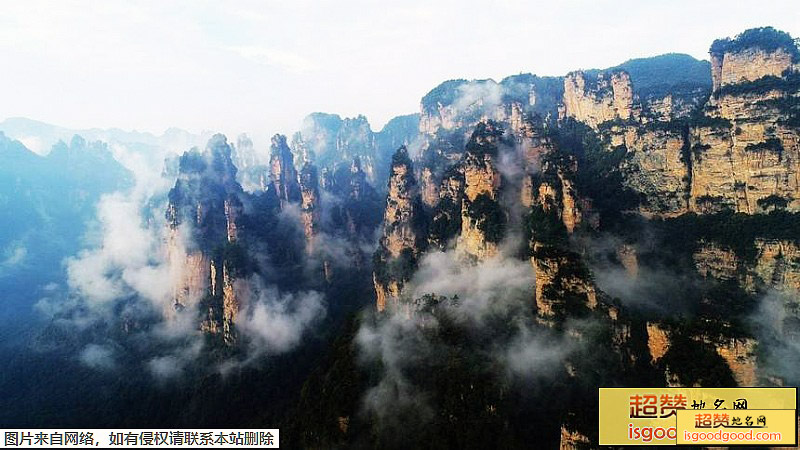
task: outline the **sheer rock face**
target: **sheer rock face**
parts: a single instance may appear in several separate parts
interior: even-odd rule
[[[571,180],[567,178],[562,170],[558,169],[556,173],[556,179],[552,182],[546,181],[539,184],[537,194],[532,204],[540,205],[547,212],[554,210],[561,219],[569,234],[573,233],[576,227],[581,223],[583,219],[579,200]],[[525,194],[526,187],[523,183],[523,194]]]
[[[704,113],[718,121],[714,124],[682,128],[678,126],[664,129],[652,128],[644,124],[616,127],[604,132],[612,146],[625,145],[628,153],[622,164],[625,185],[641,195],[640,212],[647,216],[672,217],[686,212],[711,213],[727,208],[740,212],[751,214],[769,211],[774,205],[769,199],[785,201],[787,210],[800,210],[800,130],[786,125],[788,114],[770,103],[786,101],[793,94],[774,91],[761,95],[746,94],[738,95],[725,94],[711,99]]]
[[[630,77],[625,71],[615,72],[609,75],[599,74],[596,80],[591,80],[581,71],[568,74],[564,81],[563,117],[572,117],[596,129],[601,123],[617,119],[627,120],[633,116],[633,90]]]
[[[790,241],[768,240],[759,239],[755,242],[758,252],[757,261],[753,270],[756,276],[775,289],[791,293],[800,293],[800,249],[796,243]]]
[[[423,156],[438,152],[450,163],[456,163],[463,155],[463,142],[469,139],[474,128],[481,122],[491,121],[500,123],[514,133],[518,133],[524,124],[527,115],[537,114],[543,117],[555,116],[563,95],[563,79],[559,77],[539,77],[528,74],[521,74],[506,78],[498,83],[492,80],[452,80],[442,83],[422,98],[420,106],[419,132],[421,139],[420,151]],[[438,145],[442,139],[460,141],[454,147],[445,151]],[[438,175],[445,167],[436,167],[433,172]]]
[[[301,212],[301,217],[306,243],[306,250],[308,254],[313,253],[314,249],[314,240],[319,231],[320,223],[320,199],[317,172],[316,166],[306,162],[300,174]]]
[[[461,220],[464,192],[464,178],[461,166],[457,166],[445,173],[438,189],[438,200],[432,212],[431,231],[428,235],[428,243],[434,248],[445,250],[450,246],[452,240],[461,232]]]
[[[655,215],[668,216],[680,215],[688,210],[687,194],[689,177],[689,169],[684,159],[684,147],[687,143],[685,138],[680,132],[670,131],[647,131],[643,133],[630,129],[620,134],[620,145],[627,145],[629,158],[624,162],[625,184],[642,195],[643,199],[640,205],[640,212],[647,216]]]
[[[551,324],[555,321],[564,318],[566,309],[579,306],[594,310],[598,304],[596,288],[591,281],[575,273],[572,269],[578,262],[572,254],[565,253],[553,254],[542,244],[534,241],[531,261],[536,281],[535,298],[538,317],[547,324]],[[578,305],[568,303],[578,302]]]
[[[451,130],[464,125],[459,121],[457,119],[457,110],[451,106],[442,105],[438,105],[435,111],[426,111],[421,115],[419,127],[422,134],[435,135],[440,129]]]
[[[736,208],[736,196],[732,195],[738,190],[742,195],[747,195],[742,188],[743,184],[735,178],[733,158],[731,151],[732,143],[730,135],[727,131],[706,127],[693,130],[693,137],[694,145],[698,148],[707,147],[702,151],[702,155],[693,156],[691,172],[692,181],[690,186],[689,209],[701,213],[717,212],[724,207]]]
[[[167,255],[172,275],[171,279],[176,280],[173,286],[173,302],[165,311],[166,317],[171,317],[176,309],[180,309],[194,305],[205,295],[209,285],[211,265],[210,259],[204,252],[197,250],[187,250],[183,244],[181,234],[178,228],[171,228],[169,232],[167,247]]]
[[[547,319],[555,318],[556,314],[555,305],[557,300],[551,295],[546,295],[545,292],[554,284],[558,271],[559,266],[558,261],[552,258],[532,257],[531,262],[533,269],[536,282],[535,299],[537,309],[537,313],[540,318]]]
[[[405,147],[401,147],[393,156],[385,210],[383,232],[376,255],[374,279],[377,300],[376,305],[378,310],[382,311],[387,307],[394,307],[398,305],[401,291],[404,284],[410,278],[413,262],[423,249],[421,243],[425,240],[424,231],[417,228],[422,212],[422,205],[410,158]]]
[[[423,167],[421,171],[420,183],[421,189],[421,197],[424,204],[431,207],[435,206],[439,199],[439,186],[430,167]]]
[[[175,308],[183,308],[197,303],[209,286],[211,256],[210,251],[217,241],[235,241],[237,234],[236,220],[241,208],[239,197],[242,189],[236,181],[236,168],[231,161],[231,148],[223,135],[215,135],[202,153],[195,148],[181,156],[178,180],[169,194],[169,201],[166,214],[169,230],[167,254],[171,265],[178,274],[174,302]]]
[[[415,255],[418,251],[417,242],[419,237],[414,225],[416,216],[421,213],[418,209],[417,199],[419,195],[410,160],[404,147],[395,154],[396,158],[392,165],[386,207],[384,217],[384,232],[380,243],[389,253],[390,257],[397,258],[403,250],[410,249]]]
[[[790,298],[795,298],[800,292],[800,249],[796,243],[790,241],[763,239],[757,239],[754,243],[756,250],[755,261],[745,261],[730,250],[711,243],[704,243],[694,255],[695,266],[701,275],[719,280],[734,280],[745,290],[751,293],[755,293],[773,290],[784,293]],[[713,344],[718,354],[726,361],[738,383],[743,386],[754,386],[757,381],[757,368],[755,352],[757,340],[746,338],[744,339],[731,339]],[[776,329],[781,329],[781,323],[775,323]]]
[[[562,220],[567,230],[567,232],[571,234],[580,223],[582,218],[576,197],[576,192],[570,180],[564,176],[563,172],[558,174],[562,189],[561,187],[562,197],[562,205],[561,214]]]
[[[553,146],[546,138],[542,136],[540,131],[536,129],[532,123],[526,121],[520,128],[519,132],[516,134],[518,143],[522,156],[525,176],[523,177],[520,196],[522,205],[526,207],[530,207],[537,203],[537,197],[538,193],[534,191],[533,175],[542,171],[542,160],[553,151]]]
[[[234,325],[236,321],[238,314],[242,307],[246,303],[249,296],[249,286],[244,280],[236,279],[232,276],[227,264],[223,262],[222,287],[222,327],[223,339],[226,344],[231,345],[237,341],[237,337]]]
[[[532,255],[530,259],[536,281],[535,292],[535,301],[538,320],[542,323],[551,326],[571,316],[574,312],[595,310],[600,306],[599,299],[600,293],[587,273],[582,269],[582,264],[579,255],[569,251],[560,249],[555,249],[547,245],[536,241],[534,229],[534,240],[532,244]],[[617,310],[609,309],[607,313],[617,329],[618,334],[615,348],[620,348],[629,336],[630,331],[626,324],[617,320]]]
[[[718,246],[712,243],[704,243],[693,256],[696,268],[701,275],[719,280],[736,280],[742,288],[749,292],[754,292],[768,288],[792,294],[800,292],[800,249],[793,241],[761,239],[757,239],[754,243],[756,250],[755,262],[742,261],[732,250]]]
[[[296,203],[300,201],[300,189],[298,181],[298,175],[293,162],[293,156],[286,142],[285,136],[279,135],[274,135],[271,141],[270,172],[270,179],[273,189],[281,203],[282,207],[288,203]]]
[[[734,100],[727,96],[714,103],[717,107],[710,110],[710,114],[731,120],[732,126],[728,128],[697,128],[692,130],[692,146],[690,210],[701,213],[719,210],[723,207],[750,214],[768,211],[771,206],[765,199],[778,198],[786,201],[786,208],[790,210],[800,210],[800,186],[797,181],[800,174],[800,132],[795,128],[787,128],[780,123],[783,118],[780,114],[765,114],[756,104],[765,98],[746,101],[751,109],[747,119],[740,113],[732,114],[727,108]]]
[[[443,130],[448,131],[464,128],[474,127],[478,122],[486,120],[507,121],[514,113],[512,105],[517,104],[520,108],[520,112],[534,112],[543,116],[556,112],[556,106],[560,99],[563,83],[562,78],[552,77],[539,77],[528,74],[510,76],[498,83],[492,80],[452,80],[442,83],[427,94],[421,101],[419,126],[422,133],[431,135]]]
[[[349,197],[355,201],[362,200],[366,190],[370,188],[367,181],[368,175],[364,172],[360,158],[356,157],[352,161],[350,169],[350,184]]]
[[[497,243],[488,241],[487,240],[484,233],[478,228],[478,221],[473,219],[468,214],[462,214],[462,230],[458,240],[457,249],[465,254],[475,258],[480,261],[496,256],[498,252],[498,248]]]
[[[487,194],[490,198],[495,199],[501,183],[501,176],[495,165],[493,156],[489,154],[479,155],[471,154],[467,154],[464,164],[464,172],[465,186],[464,193],[466,198],[470,201],[474,201],[479,194]]]
[[[589,438],[578,431],[569,430],[565,425],[561,425],[561,437],[559,446],[559,450],[586,450],[593,447]]]
[[[241,214],[241,207],[238,203],[229,199],[224,200],[224,211],[226,222],[227,241],[232,243],[236,241],[238,236],[237,221],[238,216]]]
[[[498,155],[498,145],[503,132],[494,122],[482,122],[476,129],[471,138],[462,164],[464,179],[464,191],[461,218],[461,231],[457,241],[456,247],[458,251],[467,256],[481,260],[494,256],[498,253],[498,238],[487,235],[487,222],[495,220],[490,211],[479,210],[479,204],[481,208],[488,209],[494,206],[499,208],[499,194],[502,178],[495,161]]]
[[[738,260],[735,254],[732,250],[726,248],[722,248],[712,243],[703,243],[700,250],[693,255],[696,268],[699,274],[706,278],[714,278],[720,280],[730,280],[737,278],[738,264]]]
[[[645,112],[655,120],[660,121],[668,121],[675,117],[688,115],[689,111],[681,110],[680,105],[674,100],[672,95],[668,94],[662,98],[653,99],[647,102],[644,106]]]
[[[374,275],[373,280],[376,292],[376,307],[378,312],[384,311],[387,307],[391,310],[396,310],[399,306],[399,301],[402,288],[402,283],[395,280],[391,280],[387,282],[383,282],[377,279],[377,276]]]
[[[439,191],[440,202],[443,199],[451,199],[456,204],[460,205],[464,192],[464,176],[462,170],[458,170],[446,175],[442,181]]]
[[[249,300],[250,294],[249,284],[245,280],[234,277],[228,261],[223,260],[219,262],[211,260],[209,266],[209,279],[210,283],[206,293],[210,299],[218,299],[218,301],[206,301],[204,305],[208,308],[202,312],[204,317],[200,325],[200,330],[207,334],[219,336],[226,345],[234,345],[238,340],[235,324],[239,312]]]
[[[753,81],[766,76],[780,76],[786,70],[792,68],[792,55],[782,48],[778,48],[771,52],[758,48],[748,48],[737,52],[711,53],[712,81],[714,91],[725,85],[734,84],[746,81]]]
[[[634,279],[638,276],[639,270],[638,256],[636,248],[634,246],[627,244],[621,244],[616,250],[616,255],[625,270],[630,278]]]
[[[758,368],[755,354],[756,340],[748,338],[738,339],[725,339],[713,341],[704,336],[696,336],[692,338],[699,343],[710,345],[725,362],[739,386],[757,386],[758,381],[757,374]],[[672,338],[669,331],[657,322],[648,322],[646,326],[648,341],[648,346],[651,356],[651,362],[656,363],[666,354],[672,344]],[[673,379],[673,384],[678,383]]]
[[[232,155],[232,159],[238,170],[246,170],[257,165],[258,164],[258,160],[252,140],[245,134],[238,135],[236,145],[231,148],[233,148]]]
[[[527,207],[538,205],[546,212],[555,211],[570,234],[577,228],[584,219],[584,211],[586,203],[583,199],[579,198],[573,182],[578,170],[577,160],[571,155],[565,155],[561,158],[552,159],[548,158],[555,150],[553,144],[546,139],[539,137],[538,133],[529,131],[527,136],[534,136],[530,138],[529,145],[523,145],[525,170],[526,174],[522,181],[521,200],[522,204]],[[538,179],[538,188],[534,183]]]
[[[266,187],[265,181],[268,176],[267,160],[262,156],[266,156],[255,149],[253,142],[246,134],[240,134],[237,138],[235,145],[231,144],[232,150],[231,158],[237,169],[237,179],[244,188],[249,191],[264,191]]]
[[[377,181],[376,165],[385,161],[380,158],[380,153],[376,143],[377,134],[373,132],[366,118],[361,115],[354,118],[341,118],[335,114],[313,113],[305,118],[303,124],[303,130],[294,137],[293,146],[296,154],[305,154],[304,159],[311,161],[323,167],[329,167],[335,170],[341,164],[346,165],[355,158],[359,158],[363,169],[369,179],[373,182]]]
[[[755,352],[756,340],[752,339],[731,339],[722,344],[715,345],[716,351],[726,362],[739,386],[757,386],[757,366]]]
[[[541,240],[538,236],[538,231],[535,227],[532,231],[531,252],[531,262],[536,280],[535,300],[540,321],[549,325],[564,319],[572,311],[583,309],[594,310],[598,305],[598,292],[583,266],[580,256],[561,246],[554,246]],[[576,159],[571,155],[562,155],[552,158],[557,150],[552,143],[534,134],[533,145],[528,147],[527,167],[536,167],[532,175],[527,175],[523,180],[523,203],[540,209],[546,214],[553,216],[562,223],[567,234],[571,234],[584,220],[586,203],[579,199],[573,183],[578,168]]]
[[[671,344],[671,341],[666,330],[657,323],[651,322],[646,323],[646,328],[648,339],[648,347],[651,357],[651,361],[654,363],[661,359],[667,352]]]
[[[236,315],[244,300],[240,292],[233,288],[237,282],[230,271],[228,262],[214,252],[221,243],[235,244],[239,237],[238,220],[242,213],[242,189],[236,180],[237,170],[232,161],[232,149],[223,135],[214,135],[203,152],[194,149],[181,156],[178,178],[170,193],[166,215],[169,229],[167,247],[168,260],[175,280],[172,312],[188,308],[195,308],[202,303],[207,310],[202,312],[205,318],[199,326],[204,332],[222,335],[226,343],[230,344],[235,341],[232,325]]]

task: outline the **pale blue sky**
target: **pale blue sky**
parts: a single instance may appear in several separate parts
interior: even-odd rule
[[[255,135],[296,131],[302,118],[311,111],[336,112],[343,115],[365,114],[377,130],[392,116],[417,111],[420,97],[443,80],[454,78],[499,78],[521,72],[556,76],[578,68],[609,67],[631,58],[681,51],[706,60],[708,47],[714,38],[728,36],[754,26],[771,25],[800,36],[800,6],[796,0],[768,1],[597,1],[585,0],[547,1],[314,1],[157,1],[149,2],[0,0],[0,118],[23,116],[73,128],[114,127],[159,133],[172,125],[195,131],[249,132]]]

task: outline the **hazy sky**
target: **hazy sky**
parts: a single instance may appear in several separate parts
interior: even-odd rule
[[[773,1],[646,1],[553,0],[549,1],[301,1],[145,1],[0,1],[0,118],[23,116],[73,128],[114,127],[159,133],[171,125],[194,131],[207,130],[261,134],[295,131],[304,115],[317,110],[347,115],[365,114],[376,130],[394,115],[417,112],[420,97],[443,80],[455,78],[495,78],[527,71],[541,75],[560,75],[578,68],[608,67],[632,58],[678,51],[705,59],[711,41],[756,26],[771,25],[800,36],[800,7],[797,0]]]

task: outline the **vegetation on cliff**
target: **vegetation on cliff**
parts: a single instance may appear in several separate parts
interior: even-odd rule
[[[421,100],[421,105],[423,112],[432,113],[437,112],[439,105],[449,105],[455,102],[459,95],[458,87],[468,83],[468,81],[464,79],[456,79],[443,82],[423,96]]]
[[[800,214],[777,210],[770,213],[753,215],[742,213],[736,213],[728,210],[719,213],[699,215],[691,213],[673,218],[653,220],[652,225],[666,236],[673,237],[664,241],[671,248],[683,254],[692,254],[701,241],[710,241],[731,249],[745,261],[752,262],[758,254],[755,244],[757,238],[800,242]]]
[[[733,38],[728,38],[718,39],[713,42],[710,48],[710,52],[714,55],[722,56],[724,53],[735,52],[739,52],[751,48],[759,48],[770,54],[781,48],[792,56],[794,62],[800,61],[800,51],[797,46],[796,40],[788,33],[769,27],[764,27],[749,29],[739,34]]]
[[[486,193],[478,195],[473,201],[467,203],[467,213],[472,219],[476,220],[478,229],[483,232],[484,236],[488,242],[498,243],[504,235],[506,222],[506,214],[497,201],[493,199]]]
[[[559,150],[574,155],[577,159],[579,169],[576,175],[576,187],[579,193],[592,199],[594,207],[600,212],[602,222],[609,226],[620,219],[621,214],[638,206],[639,198],[637,194],[623,184],[623,175],[619,167],[627,153],[626,147],[616,147],[608,150],[597,133],[585,124],[571,119],[566,119],[557,127],[548,127],[547,135]]]
[[[625,70],[630,76],[634,91],[642,99],[650,97],[662,97],[669,94],[674,95],[680,95],[696,91],[710,90],[712,82],[710,64],[706,61],[702,61],[685,54],[671,53],[653,57],[632,59],[606,70]]]

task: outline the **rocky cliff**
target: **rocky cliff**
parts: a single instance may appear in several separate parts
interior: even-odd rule
[[[237,180],[242,186],[245,191],[252,192],[262,192],[267,190],[270,183],[269,153],[256,148],[249,136],[245,134],[241,134],[237,138],[235,145],[231,143],[232,151],[232,160],[237,169]]]
[[[781,32],[770,27],[747,30],[734,38],[717,39],[712,45],[710,51],[713,88],[714,93],[727,85],[737,84],[755,81],[768,76],[780,77],[794,65],[798,63],[798,56],[796,45],[788,34]]]
[[[496,255],[498,251],[498,245],[503,236],[506,220],[505,213],[500,204],[501,175],[497,167],[497,160],[500,155],[498,145],[502,143],[503,129],[492,121],[478,123],[467,145],[464,159],[461,165],[464,179],[461,218],[461,229],[456,245],[457,251],[471,258],[483,260]]]
[[[711,48],[713,91],[704,98],[689,115],[667,117],[663,114],[638,115],[636,110],[652,108],[655,104],[634,103],[633,114],[617,113],[615,86],[626,84],[619,78],[597,83],[603,88],[590,101],[580,96],[581,78],[573,75],[565,80],[565,114],[595,128],[610,148],[624,148],[627,153],[622,165],[625,175],[624,184],[641,195],[640,212],[650,215],[673,216],[687,212],[708,213],[728,209],[749,214],[768,212],[776,208],[798,209],[798,133],[796,100],[800,94],[796,61],[798,52],[793,41],[777,31],[765,29],[745,32],[733,39],[716,41]],[[664,98],[659,104],[665,108],[669,102]],[[620,98],[629,99],[627,92]]]
[[[318,177],[316,166],[306,161],[301,171],[299,178],[299,184],[301,196],[301,219],[303,226],[304,234],[306,241],[306,252],[310,254],[314,252],[314,245],[317,234],[319,233],[321,217],[320,210],[320,197]]]
[[[419,130],[422,135],[430,137],[450,133],[457,133],[468,137],[471,129],[479,122],[489,120],[504,123],[510,121],[514,113],[511,106],[516,104],[525,113],[534,113],[542,116],[555,115],[561,96],[563,83],[559,77],[539,77],[529,74],[522,74],[505,78],[498,83],[491,79],[467,81],[462,79],[446,81],[432,90],[422,98],[420,108]]]
[[[167,222],[169,227],[168,258],[175,275],[173,310],[179,310],[199,308],[204,317],[201,329],[212,334],[218,334],[228,343],[235,341],[233,322],[244,300],[242,294],[234,289],[235,281],[231,272],[231,261],[225,257],[225,253],[217,250],[219,245],[236,245],[239,231],[237,222],[242,213],[242,188],[236,180],[236,168],[231,158],[232,149],[223,135],[214,135],[203,152],[195,149],[184,154],[180,159],[178,180],[170,192],[167,213]]]
[[[271,187],[280,201],[281,205],[284,206],[289,203],[296,203],[300,202],[300,189],[297,171],[294,165],[294,158],[290,149],[286,141],[286,137],[281,135],[276,135],[271,138],[270,167],[270,177]]]
[[[724,338],[699,334],[690,336],[690,342],[697,346],[708,348],[718,356],[720,363],[725,365],[737,385],[742,386],[759,386],[756,350],[757,340],[750,338]],[[672,331],[657,323],[647,323],[647,330],[648,347],[651,357],[651,362],[655,365],[659,365],[661,360],[670,352],[674,341],[680,339],[673,336],[678,332]],[[682,369],[676,365],[671,367],[669,363],[664,366],[665,381],[668,385],[677,387],[684,385],[674,373]]]
[[[424,234],[420,224],[423,215],[422,204],[413,170],[413,166],[405,147],[401,147],[393,154],[384,215],[383,232],[375,258],[375,269],[374,282],[377,295],[377,308],[380,312],[387,308],[396,308],[399,304],[399,297],[403,284],[408,281],[415,267],[417,258],[423,249]]]
[[[384,233],[381,241],[382,247],[386,249],[391,257],[399,257],[404,250],[410,250],[417,254],[418,250],[416,243],[419,238],[415,225],[415,219],[421,213],[418,209],[419,194],[413,172],[412,164],[405,148],[400,148],[393,157],[384,220]]]
[[[742,288],[750,292],[755,292],[770,289],[792,293],[800,292],[800,248],[796,241],[765,239],[758,238],[754,242],[755,256],[753,261],[749,261],[728,248],[722,248],[712,243],[704,243],[693,256],[697,270],[703,276],[725,281],[733,280],[740,284]]]
[[[593,448],[590,439],[584,434],[578,431],[570,431],[566,426],[562,425],[561,428],[561,437],[559,446],[559,450],[583,450]]]
[[[198,328],[223,346],[236,347],[240,342],[236,324],[241,312],[252,305],[251,299],[266,280],[286,289],[297,289],[305,284],[322,289],[351,289],[355,279],[372,273],[364,254],[367,240],[373,237],[380,220],[379,196],[368,182],[358,157],[353,160],[348,170],[328,179],[323,191],[315,164],[307,161],[298,175],[285,136],[275,135],[272,139],[269,169],[269,183],[264,190],[245,191],[237,178],[232,147],[223,135],[215,135],[203,151],[192,149],[179,158],[176,183],[170,192],[166,215],[168,224],[167,255],[175,282],[172,305],[165,314],[172,318],[180,311],[198,315]],[[395,236],[389,233],[386,242],[389,248],[396,248]],[[399,185],[395,191],[401,199],[405,188]],[[299,220],[295,221],[292,211],[299,206]]]
[[[346,170],[354,159],[358,158],[368,181],[374,185],[383,184],[388,176],[386,172],[392,152],[401,146],[411,144],[417,137],[419,117],[415,114],[395,117],[386,124],[381,131],[373,131],[367,119],[362,115],[352,118],[342,118],[336,114],[314,113],[305,118],[301,130],[292,138],[292,148],[296,157],[304,161],[311,161],[318,167],[327,169],[334,173],[338,170]]]
[[[790,106],[800,96],[800,74],[785,64],[779,76],[768,74],[754,82],[744,78],[737,82],[720,82],[720,87],[714,92],[705,108],[705,114],[715,119],[713,124],[691,127],[692,160],[691,165],[690,209],[700,212],[719,209],[724,207],[750,214],[770,211],[775,208],[798,209],[798,159],[800,148],[800,133],[792,121],[793,113]],[[767,63],[758,59],[742,61],[734,59],[723,59],[722,67],[741,65],[751,68]],[[774,70],[764,66],[763,71]]]
[[[612,72],[608,74],[602,73],[593,78],[582,72],[574,72],[567,75],[564,81],[564,87],[563,108],[560,113],[564,117],[572,117],[593,127],[597,127],[601,123],[618,119],[627,120],[633,116],[633,90],[629,74],[625,72]]]

